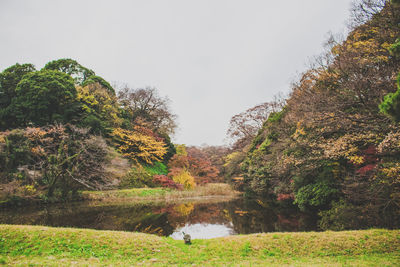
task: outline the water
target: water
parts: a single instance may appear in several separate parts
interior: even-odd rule
[[[251,201],[242,199],[229,200],[224,199],[218,200],[213,199],[193,202],[185,202],[177,204],[155,203],[140,204],[136,203],[110,204],[100,202],[94,203],[76,203],[60,205],[49,205],[38,207],[15,208],[1,211],[0,216],[0,224],[16,224],[43,225],[57,227],[66,227],[87,228],[103,230],[113,230],[134,231],[155,234],[162,236],[169,236],[175,239],[183,239],[182,231],[191,235],[192,239],[205,239],[240,234],[282,231],[306,231],[317,230],[316,217],[288,209],[278,209],[269,203],[258,200]]]

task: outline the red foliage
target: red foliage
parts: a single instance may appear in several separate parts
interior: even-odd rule
[[[172,177],[179,175],[184,169],[185,168],[174,167],[172,168],[170,168],[168,175],[169,178],[172,179]]]
[[[364,166],[356,171],[359,174],[363,176],[370,172],[370,171],[374,170],[377,165],[378,164],[373,163],[375,164],[369,164]]]
[[[182,168],[187,169],[189,166],[189,160],[187,156],[175,154],[170,160],[168,163],[168,167],[171,169],[176,168]]]
[[[192,174],[195,178],[197,184],[204,184],[215,181],[217,180],[219,172],[217,168],[211,164],[209,160],[201,158],[197,158],[190,156],[188,157],[189,161],[189,169]]]
[[[154,175],[153,178],[154,183],[161,185],[162,187],[166,187],[168,188],[182,190],[183,188],[184,187],[180,184],[175,183],[172,179],[165,175]]]
[[[290,194],[278,194],[277,199],[279,201],[281,201],[291,199],[293,200],[294,199],[294,195],[292,193]]]
[[[368,163],[374,163],[378,161],[377,154],[377,150],[375,146],[374,145],[370,145],[368,148],[363,151],[365,160]]]
[[[219,181],[218,177],[219,173],[218,169],[213,165],[206,154],[197,148],[192,147],[188,150],[188,154],[187,156],[176,154],[172,157],[168,164],[170,171],[168,175],[170,177],[180,173],[184,169],[188,170],[195,179],[196,184],[202,185],[211,182],[217,182]]]
[[[205,184],[211,182],[218,182],[219,171],[217,167],[211,162],[211,158],[209,154],[205,153],[201,148],[191,147],[187,149],[188,155],[189,169],[191,173],[195,178],[196,184]]]
[[[367,149],[363,150],[364,157],[365,161],[366,164],[355,172],[358,174],[364,176],[376,168],[378,159],[377,155],[377,150],[375,146],[374,145],[370,145]]]

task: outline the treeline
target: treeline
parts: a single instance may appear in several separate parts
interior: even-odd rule
[[[97,190],[113,188],[148,187],[162,186],[179,189],[192,188],[196,185],[218,180],[218,170],[211,164],[210,160],[194,148],[186,150],[184,145],[176,146],[171,143],[170,136],[176,129],[176,117],[171,111],[168,97],[160,97],[155,88],[135,89],[126,87],[116,90],[104,79],[72,59],[60,59],[47,63],[41,70],[36,70],[33,64],[16,64],[0,72],[0,201],[9,203],[24,199],[46,201],[54,201],[79,198],[79,192],[84,189]]]
[[[363,0],[354,5],[351,31],[345,40],[339,42],[333,38],[328,39],[326,53],[316,59],[312,65],[293,86],[290,94],[287,99],[259,105],[233,117],[230,126],[229,134],[235,140],[233,153],[228,155],[225,165],[225,171],[237,187],[247,191],[247,194],[271,198],[283,205],[293,204],[305,211],[317,211],[321,217],[320,224],[321,229],[346,229],[354,227],[369,227],[377,225],[392,227],[400,227],[400,62],[400,1],[371,1]]]

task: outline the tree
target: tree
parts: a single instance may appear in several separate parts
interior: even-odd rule
[[[113,87],[105,80],[102,77],[94,75],[86,79],[82,84],[82,86],[87,86],[91,84],[95,84],[95,83],[99,84],[104,88],[108,90],[111,94],[115,96],[115,91]]]
[[[96,133],[108,134],[112,131],[112,128],[121,126],[122,120],[120,117],[120,110],[116,96],[106,88],[99,83],[90,83],[85,86],[77,86],[77,100],[81,103],[83,112],[79,125],[85,127],[89,127],[92,133]]]
[[[68,75],[58,71],[46,70],[27,73],[18,84],[16,90],[16,97],[14,97],[8,111],[9,116],[16,116],[16,124],[13,126],[25,126],[31,123],[35,125],[40,126],[57,122],[69,122],[74,119],[79,111],[79,104],[76,100],[77,92],[72,78]]]
[[[170,100],[167,97],[163,98],[159,96],[157,91],[155,88],[137,89],[130,89],[126,87],[118,92],[118,97],[122,107],[126,111],[125,116],[127,120],[131,123],[135,122],[139,118],[149,123],[153,131],[163,134],[173,134],[176,127],[175,121],[176,117],[170,110],[169,104]]]
[[[247,149],[244,160],[235,161],[235,154],[228,158],[227,168],[232,169],[231,163],[241,169],[246,187],[249,191],[281,201],[289,200],[301,208],[309,210],[332,210],[329,216],[342,213],[334,211],[335,203],[346,203],[341,206],[342,211],[354,207],[366,214],[378,214],[374,219],[387,218],[399,218],[400,184],[398,179],[399,167],[398,139],[399,127],[399,97],[395,79],[398,75],[400,64],[397,54],[400,16],[399,6],[390,5],[390,1],[378,1],[362,0],[357,2],[354,22],[347,38],[340,42],[329,40],[329,51],[316,61],[292,86],[292,91],[282,111],[270,114]],[[382,112],[395,120],[389,120]]]
[[[193,189],[196,185],[194,178],[190,173],[189,171],[184,169],[180,169],[175,173],[170,173],[169,175],[175,183],[183,185],[184,188],[187,189]]]
[[[8,192],[11,196],[29,197],[36,192],[36,198],[41,194],[46,198],[65,199],[76,196],[79,189],[105,189],[109,184],[105,167],[108,162],[109,149],[106,143],[102,138],[89,135],[87,130],[70,125],[57,125],[38,128],[30,127],[0,133],[0,179],[1,187],[9,188]]]
[[[384,101],[379,105],[380,111],[394,120],[394,121],[399,122],[400,120],[400,74],[398,75],[397,86],[397,90],[396,92],[387,94],[384,98]]]
[[[255,106],[247,110],[232,117],[230,121],[228,130],[227,134],[234,142],[233,149],[241,149],[250,143],[257,133],[261,128],[263,124],[267,119],[271,112],[275,112],[281,109],[283,105],[283,101],[281,99],[280,101],[270,102],[266,102]]]
[[[216,166],[212,164],[207,154],[200,149],[196,147],[189,147],[187,150],[189,164],[189,168],[190,172],[195,178],[197,184],[203,184],[211,182],[215,182],[219,181],[218,177],[219,175],[219,171]]]
[[[7,110],[12,100],[16,95],[16,90],[17,84],[22,80],[23,76],[31,72],[35,71],[35,67],[31,64],[22,64],[22,65],[18,63],[4,70],[0,75],[0,129],[5,129],[10,127],[13,123],[14,119],[11,113]]]
[[[83,87],[94,83],[98,83],[105,88],[110,92],[115,95],[115,91],[111,85],[105,80],[101,76],[96,76],[94,71],[83,66],[76,61],[72,59],[63,58],[65,59],[60,59],[52,61],[46,64],[43,69],[52,70],[57,70],[65,73],[71,76],[74,80],[77,85],[83,86]]]
[[[49,62],[43,67],[43,70],[56,70],[58,71],[63,72],[71,76],[74,80],[76,84],[81,85],[89,79],[90,77],[95,75],[94,71],[91,70],[85,67],[84,67],[76,61],[72,59],[64,58],[65,59],[60,59]]]
[[[135,163],[145,163],[152,164],[153,162],[162,161],[167,149],[163,141],[157,141],[154,137],[140,133],[136,131],[127,130],[119,128],[115,128],[112,133],[112,137],[113,136],[119,150],[122,154],[130,159]]]

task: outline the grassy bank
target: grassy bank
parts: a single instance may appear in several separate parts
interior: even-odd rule
[[[196,187],[192,190],[174,190],[167,188],[139,188],[115,190],[101,191],[84,191],[82,194],[84,199],[89,200],[114,201],[125,200],[139,201],[142,200],[158,200],[173,201],[179,199],[206,197],[234,197],[239,195],[240,193],[233,190],[228,184],[220,183],[212,183],[205,185]]]
[[[66,228],[55,228],[36,226],[22,226],[0,225],[0,263],[12,265],[32,265],[68,266],[73,264],[82,265],[162,265],[207,265],[211,266],[220,265],[295,265],[340,266],[344,265],[365,266],[393,266],[400,265],[400,230],[368,230],[339,232],[277,233],[259,234],[236,236],[206,240],[194,240],[192,245],[185,245],[180,241],[148,234],[111,231],[102,231]]]

